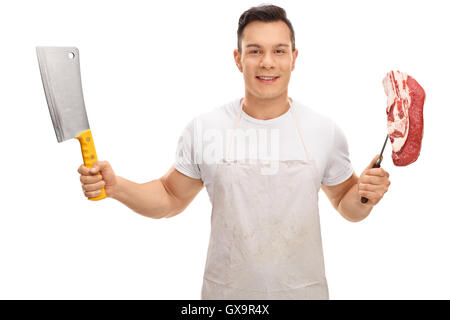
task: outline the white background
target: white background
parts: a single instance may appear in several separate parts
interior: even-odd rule
[[[0,129],[1,133],[0,236],[0,299],[199,299],[209,237],[211,207],[205,188],[183,213],[171,219],[154,220],[140,216],[115,200],[87,201],[83,195],[77,169],[82,161],[78,140],[73,139],[58,145],[48,112],[34,46],[75,46],[79,48],[85,102],[99,158],[110,162],[117,175],[141,183],[161,177],[173,163],[179,134],[193,117],[244,94],[243,80],[234,63],[232,53],[236,45],[236,30],[240,14],[260,1],[16,1],[0,4]],[[450,272],[450,211],[448,205],[449,156],[448,140],[450,52],[448,12],[445,1],[273,1],[285,8],[296,32],[296,43],[300,53],[290,85],[290,96],[334,119],[345,132],[349,144],[351,160],[358,175],[381,149],[386,134],[385,97],[381,80],[390,69],[408,72],[423,86],[427,94],[424,110],[424,138],[419,160],[407,167],[394,167],[390,156],[391,146],[387,145],[382,166],[391,174],[389,191],[367,219],[358,223],[349,223],[335,211],[322,191],[319,196],[325,263],[331,299],[450,299]]]

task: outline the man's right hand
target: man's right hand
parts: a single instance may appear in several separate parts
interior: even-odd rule
[[[92,198],[100,195],[101,190],[104,186],[107,197],[113,197],[116,189],[117,183],[116,176],[110,164],[106,161],[97,161],[91,168],[87,168],[85,165],[82,165],[77,169],[80,174],[80,180],[82,184],[82,188],[85,196],[88,198]]]

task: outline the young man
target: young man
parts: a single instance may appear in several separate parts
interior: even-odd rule
[[[82,165],[79,169],[86,197],[95,197],[104,185],[107,196],[123,203],[137,213],[153,218],[171,217],[182,212],[205,185],[212,204],[211,235],[202,290],[203,299],[328,299],[328,290],[324,267],[318,209],[318,193],[321,187],[334,207],[344,218],[355,222],[364,219],[383,196],[390,184],[388,173],[381,168],[371,169],[377,155],[359,178],[353,171],[344,134],[332,120],[313,111],[288,97],[288,85],[298,54],[295,44],[294,30],[283,9],[272,5],[251,8],[240,16],[238,31],[238,49],[234,50],[235,64],[244,77],[245,96],[198,117],[189,123],[181,138],[175,164],[163,177],[143,184],[138,184],[115,175],[109,163],[101,160],[90,169]],[[361,201],[361,195],[369,199],[364,205]]]

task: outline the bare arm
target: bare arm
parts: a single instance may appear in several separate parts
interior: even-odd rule
[[[353,172],[352,176],[344,182],[335,186],[330,186],[322,185],[322,189],[329,199],[334,208],[347,220],[353,222],[357,222],[362,220],[369,215],[373,207],[372,205],[366,204],[362,204],[360,200],[361,198],[358,192],[358,176]]]
[[[117,177],[117,187],[116,191],[112,197],[121,202],[137,213],[152,218],[172,217],[182,212],[202,189],[203,185],[201,180],[188,177],[171,167],[169,171],[161,178],[146,183],[140,184],[133,182],[121,177]]]
[[[389,173],[382,168],[371,168],[380,155],[376,155],[369,165],[362,173],[359,178],[353,171],[352,176],[342,183],[334,186],[330,186],[322,185],[322,189],[326,194],[335,209],[346,219],[353,222],[357,222],[363,220],[369,215],[373,208],[383,197],[388,190],[390,184]],[[363,204],[361,201],[362,196],[368,198],[368,202]]]
[[[137,213],[150,218],[156,218],[171,217],[180,213],[187,207],[202,188],[203,184],[201,179],[193,179],[179,172],[173,167],[161,178],[142,184],[136,183],[115,175],[110,164],[106,161],[97,161],[90,170],[83,165],[77,170],[81,175],[80,179],[86,197],[92,197],[97,196],[103,186],[104,186],[108,197],[118,200]]]

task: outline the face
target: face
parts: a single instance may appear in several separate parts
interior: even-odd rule
[[[294,69],[296,59],[298,54],[298,50],[292,51],[292,44],[290,40],[290,29],[283,21],[269,22],[253,21],[245,27],[242,35],[241,48],[241,53],[234,49],[234,57],[239,70],[243,73],[246,89],[246,93],[261,99],[273,99],[285,94],[286,96],[291,73]]]

